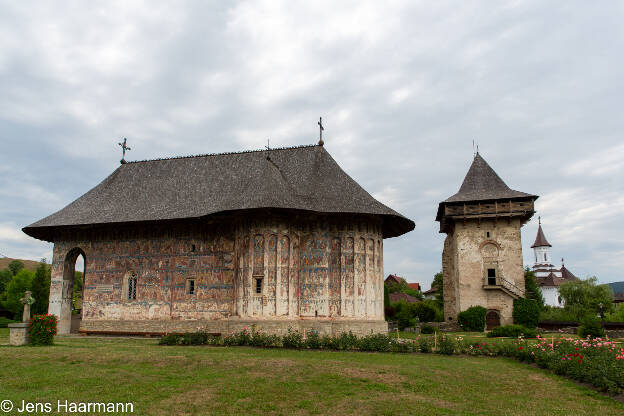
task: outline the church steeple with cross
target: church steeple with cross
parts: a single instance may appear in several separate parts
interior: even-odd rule
[[[552,268],[553,266],[551,262],[552,260],[550,251],[552,246],[547,240],[543,231],[541,224],[541,217],[538,217],[538,229],[535,241],[531,248],[533,248],[534,252],[535,265],[539,265],[543,268]]]

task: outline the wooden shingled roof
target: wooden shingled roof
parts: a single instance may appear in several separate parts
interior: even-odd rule
[[[541,224],[538,227],[537,236],[536,234],[536,239],[531,248],[547,246],[552,248],[552,246],[546,239],[542,229]]]
[[[25,233],[36,238],[53,241],[55,232],[63,227],[199,218],[221,213],[269,208],[308,211],[318,213],[364,214],[378,216],[383,220],[383,237],[399,236],[414,229],[414,222],[376,200],[348,175],[340,167],[322,145],[312,145],[289,148],[184,157],[133,162],[120,165],[113,173],[92,189],[61,210],[24,228]]]
[[[458,192],[444,201],[445,203],[458,202],[467,202],[487,200],[506,199],[525,198],[529,197],[537,198],[537,196],[523,192],[510,189],[494,170],[488,164],[479,153],[476,153],[471,166]]]
[[[477,152],[458,192],[445,200],[439,203],[436,220],[441,222],[441,233],[444,228],[443,224],[444,210],[445,206],[457,205],[490,201],[505,201],[529,199],[534,201],[538,196],[531,194],[514,190],[508,187],[504,181],[499,176],[489,165],[479,153]],[[531,212],[527,219],[533,214]]]

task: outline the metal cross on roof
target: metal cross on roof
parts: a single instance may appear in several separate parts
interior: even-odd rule
[[[126,150],[131,150],[131,148],[127,146],[127,140],[125,137],[123,140],[123,144],[122,142],[118,143],[122,148],[123,152],[121,161],[119,162],[122,164],[126,164],[125,157]]]
[[[538,216],[538,225],[541,225],[541,216]]]
[[[317,124],[319,125],[319,133],[320,135],[318,144],[321,146],[325,145],[324,144],[322,137],[322,134],[324,130],[324,128],[322,124],[322,116],[321,118],[320,116],[319,121]]]
[[[270,140],[271,139],[267,138],[267,145],[265,147],[267,151],[266,156],[267,160],[271,159],[270,158],[269,153],[271,149],[270,148]]]

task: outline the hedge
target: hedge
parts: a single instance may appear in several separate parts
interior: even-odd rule
[[[508,325],[497,327],[488,332],[487,337],[516,337],[523,336],[526,338],[535,338],[537,335],[537,330],[531,328],[527,328],[521,325]]]

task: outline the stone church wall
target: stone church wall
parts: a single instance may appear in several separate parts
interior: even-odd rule
[[[380,221],[370,218],[355,221],[351,219],[301,215],[290,217],[235,217],[219,223],[184,223],[169,227],[144,228],[137,226],[124,229],[74,232],[55,242],[49,312],[61,317],[59,332],[68,332],[67,315],[71,309],[72,263],[78,250],[86,257],[86,266],[81,328],[82,332],[141,333],[186,332],[201,329],[216,333],[227,333],[253,325],[271,332],[283,333],[290,327],[303,330],[314,328],[326,334],[351,330],[361,334],[386,331],[383,313],[383,247]],[[129,279],[136,277],[136,299],[129,295]],[[195,293],[189,294],[189,279],[193,280]]]

